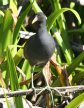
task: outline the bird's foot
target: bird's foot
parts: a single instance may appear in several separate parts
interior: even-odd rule
[[[50,92],[52,103],[53,108],[54,108],[54,103],[53,94],[50,86],[48,85],[40,91],[37,95],[39,95],[46,90],[48,90]]]
[[[54,108],[54,103],[53,94],[50,86],[49,85],[49,84],[46,86],[48,91],[50,92],[52,103],[53,108]]]

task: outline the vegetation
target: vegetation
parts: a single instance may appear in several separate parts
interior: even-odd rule
[[[84,66],[83,62],[84,56],[83,47],[84,39],[83,35],[84,31],[84,17],[83,12],[84,8],[81,4],[74,2],[69,1],[71,0],[66,0],[66,2],[62,0],[27,0],[1,0],[0,3],[0,86],[3,88],[10,88],[11,91],[15,91],[20,89],[23,90],[29,90],[31,87],[31,79],[30,81],[31,75],[31,67],[28,62],[23,56],[23,48],[26,41],[20,37],[20,31],[22,31],[30,33],[30,28],[33,33],[34,29],[29,22],[33,17],[32,12],[33,10],[33,14],[38,12],[42,12],[46,15],[47,21],[47,28],[48,32],[52,34],[55,39],[56,43],[56,49],[54,53],[54,59],[51,59],[50,63],[51,63],[50,67],[52,78],[53,79],[49,79],[53,82],[49,85],[51,86],[51,90],[55,88],[56,87],[64,87],[71,86],[72,88],[72,93],[63,94],[59,91],[61,95],[55,95],[57,94],[51,92],[52,96],[48,95],[51,93],[43,97],[47,97],[45,106],[50,108],[52,104],[51,97],[53,97],[54,105],[56,106],[65,105],[62,107],[71,108],[77,108],[84,99],[83,97],[84,93],[82,91],[78,92],[80,91],[74,93],[73,88],[72,86],[76,86],[78,89],[75,90],[79,90],[79,86],[77,85],[83,85],[84,83]],[[19,97],[14,97],[16,108],[23,108],[22,101],[22,97],[24,96],[17,96]],[[38,69],[34,68],[36,69],[35,75],[37,76],[38,74]],[[25,24],[26,16],[29,20],[27,25],[27,21]],[[24,72],[24,76],[26,76],[26,78],[22,76],[21,71],[22,72]],[[17,67],[19,68],[21,72],[20,72],[17,71],[19,70],[15,68]],[[21,7],[22,9],[18,14],[18,9],[20,10]],[[7,101],[8,108],[10,108],[10,106]],[[36,103],[38,99],[37,98],[34,104]],[[25,85],[25,80],[27,80],[27,82]],[[73,97],[72,99],[70,96],[71,94]],[[69,104],[66,104],[68,100]],[[33,81],[36,83],[36,80]],[[24,81],[24,84],[21,83]],[[42,95],[41,93],[39,97]],[[82,89],[80,90],[83,90],[83,86]],[[65,104],[62,103],[65,102]],[[39,76],[40,78],[40,73]],[[6,99],[6,94],[5,97]],[[66,99],[64,98],[67,97]]]

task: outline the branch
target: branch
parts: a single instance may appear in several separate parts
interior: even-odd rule
[[[79,90],[84,90],[84,85],[79,85],[79,86],[67,86],[67,87],[50,87],[50,89],[55,92],[56,92],[56,95],[59,95],[59,96],[64,96],[64,97],[67,97],[65,96],[66,95],[66,93],[73,93],[79,91]],[[12,91],[12,92],[5,93],[6,94],[6,96],[9,96],[9,97],[15,97],[16,96],[26,95],[29,94],[33,92],[33,89],[31,88],[27,90],[18,90],[18,91]],[[50,91],[47,89],[47,87],[44,88],[35,88],[37,94],[38,93],[40,95],[41,93],[45,91]],[[5,96],[4,93],[2,93],[0,94],[0,98],[5,98]],[[41,91],[43,91],[41,92]],[[40,92],[40,94],[39,93]],[[59,94],[59,93],[61,93]],[[60,94],[62,94],[60,95]]]

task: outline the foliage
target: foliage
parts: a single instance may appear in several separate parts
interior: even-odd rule
[[[22,8],[22,10],[19,15],[18,12],[19,3],[21,3],[21,2],[21,0],[1,0],[0,5],[4,8],[0,8],[0,69],[5,83],[7,88],[10,82],[10,89],[13,91],[20,89],[27,89],[29,88],[29,84],[26,86],[20,86],[20,82],[22,81],[22,77],[20,73],[17,73],[16,66],[17,66],[23,71],[26,76],[26,79],[30,79],[31,75],[31,68],[28,62],[22,57],[23,55],[23,47],[25,43],[24,41],[21,45],[20,41],[21,43],[20,33],[19,35],[20,30],[27,31],[29,32],[26,28],[24,24],[25,17],[30,14],[31,10],[31,8],[34,12],[35,13],[40,12],[44,12],[46,16],[47,20],[47,29],[49,33],[52,33],[58,45],[56,48],[55,54],[56,56],[56,60],[55,60],[61,67],[66,65],[66,70],[68,74],[69,82],[70,84],[74,86],[75,85],[84,84],[84,78],[83,80],[84,72],[84,63],[83,65],[84,53],[82,47],[83,47],[84,39],[83,35],[84,29],[84,21],[82,12],[84,9],[80,4],[78,4],[71,2],[69,3],[69,7],[63,7],[62,9],[62,5],[63,3],[59,0],[46,0],[39,5],[38,4],[36,0],[29,0],[26,4],[24,9],[24,4]],[[74,108],[79,106],[78,105],[84,100],[83,97],[83,93],[81,94],[80,92],[80,95],[76,94],[76,98],[72,100],[70,104],[66,106],[66,108],[70,108],[74,106]],[[50,69],[52,70],[53,82],[51,86],[62,86],[60,84],[59,74],[55,73],[58,71],[53,67],[51,65]],[[22,102],[22,97],[17,97],[16,99],[15,97],[16,108],[21,107],[19,108],[23,107]],[[46,11],[46,9],[49,5],[50,8],[49,13]],[[5,8],[6,3],[7,4],[9,4],[9,6]],[[71,18],[67,18],[67,14],[69,16],[70,14]],[[79,74],[79,78],[77,80],[77,78]],[[20,103],[20,106],[18,106],[18,103]],[[79,6],[79,9],[76,7]],[[74,22],[75,28],[73,25]],[[22,4],[26,3],[24,2],[22,3]],[[57,96],[56,98],[59,100]],[[2,85],[1,85],[2,87],[4,86]],[[76,48],[78,47],[79,49]],[[70,24],[69,22],[70,20]],[[75,39],[75,43],[74,41]],[[81,83],[80,81],[81,79]]]

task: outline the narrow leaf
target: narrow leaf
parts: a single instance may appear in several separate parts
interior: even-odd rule
[[[11,88],[13,91],[19,89],[18,80],[17,74],[14,62],[9,48],[7,46],[7,59],[8,65],[10,76],[10,84]],[[20,108],[18,107],[23,108],[22,99],[21,97],[15,97],[14,100],[15,98],[15,102],[16,108]]]
[[[79,104],[84,101],[84,93],[81,94],[71,101],[65,108],[78,108]]]
[[[19,31],[23,22],[25,17],[28,13],[31,7],[31,4],[29,5],[28,6],[19,18],[16,25],[13,36],[13,42],[14,44],[18,41],[16,41],[19,33]]]
[[[17,90],[19,87],[18,83],[18,79],[16,70],[14,62],[9,48],[7,46],[7,58],[8,66],[10,74],[10,82],[11,84],[10,85],[12,90]]]
[[[79,15],[75,10],[68,8],[63,8],[61,9],[57,12],[55,11],[48,17],[47,22],[47,27],[48,31],[51,29],[58,16],[60,16],[63,12],[70,11],[75,15],[79,22],[80,23],[81,23],[81,19]]]
[[[13,13],[17,13],[18,12],[17,9],[17,1],[15,0],[9,0],[9,6]]]
[[[2,26],[0,30],[0,42],[2,47],[2,51],[4,51],[8,45],[10,45],[12,42],[12,32],[13,26],[12,28],[13,24],[13,20],[12,15],[10,10],[8,9],[5,13],[3,21]]]
[[[83,59],[84,61],[84,52],[82,52],[79,56],[75,58],[71,64],[67,67],[67,70],[68,74],[69,74],[74,71],[74,69],[78,66],[80,62],[82,62]]]

